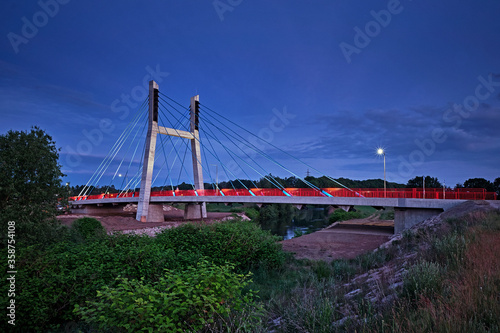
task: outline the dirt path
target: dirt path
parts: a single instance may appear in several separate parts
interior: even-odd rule
[[[388,241],[393,234],[394,222],[390,220],[379,220],[373,215],[364,219],[358,219],[334,224],[328,227],[314,233],[283,241],[283,250],[295,253],[296,259],[308,259],[329,261],[342,258],[350,259],[362,254],[373,250],[377,248],[382,244]]]

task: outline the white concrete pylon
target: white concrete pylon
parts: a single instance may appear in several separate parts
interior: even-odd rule
[[[194,182],[195,190],[200,190],[203,195],[204,186],[200,144],[199,127],[199,95],[191,97],[190,110],[191,108],[190,125],[190,130],[193,136],[191,140],[193,170]],[[207,218],[206,207],[206,203],[204,202],[200,204],[195,208],[197,211],[199,206],[200,213],[194,212],[194,216],[188,216],[191,218]],[[188,215],[187,210],[185,215]]]
[[[150,199],[152,179],[155,155],[156,140],[158,132],[158,97],[159,85],[154,81],[149,81],[149,106],[148,129],[146,140],[146,144],[143,165],[139,199],[137,210],[136,219],[142,222],[148,222],[149,205]]]
[[[194,184],[195,190],[199,191],[200,195],[203,195],[204,185],[203,178],[199,131],[199,96],[197,95],[191,98],[191,121],[190,132],[181,130],[163,127],[158,125],[158,111],[159,85],[154,81],[150,81],[149,86],[149,107],[148,130],[146,140],[146,144],[138,205],[136,219],[142,222],[158,222],[164,219],[159,209],[155,209],[155,212],[149,212],[153,207],[150,203],[150,198],[155,155],[156,139],[158,134],[174,136],[191,140],[192,155]],[[185,214],[185,218],[194,219],[207,218],[206,203],[199,203],[186,205]]]

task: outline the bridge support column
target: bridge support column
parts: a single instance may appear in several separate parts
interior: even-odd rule
[[[141,222],[148,222],[149,213],[151,188],[156,142],[158,131],[158,84],[153,81],[149,81],[149,113],[148,128],[144,158],[139,198],[136,219]]]
[[[198,220],[207,217],[206,212],[205,203],[201,204],[197,203],[189,203],[185,205],[184,215],[184,219],[187,220]]]
[[[410,228],[416,224],[425,220],[429,218],[437,215],[444,211],[442,209],[420,208],[401,208],[395,207],[394,232],[397,233],[403,232],[405,230]]]
[[[165,221],[164,217],[163,204],[149,204],[147,222],[163,222]]]
[[[204,187],[200,144],[199,129],[199,95],[192,97],[190,103],[191,114],[190,125],[190,130],[193,135],[193,139],[191,139],[192,158],[193,168],[194,185],[196,190],[201,190],[203,193]],[[188,204],[185,209],[185,219],[194,219],[207,218],[206,203],[205,202],[198,204]],[[197,208],[191,207],[193,206],[197,206]]]

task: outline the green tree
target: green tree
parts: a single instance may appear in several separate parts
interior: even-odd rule
[[[31,131],[10,131],[6,134],[0,136],[0,221],[3,231],[0,240],[3,247],[6,243],[8,221],[15,221],[15,231],[16,243],[32,244],[37,243],[46,243],[57,236],[60,224],[55,218],[58,212],[57,207],[60,203],[59,199],[66,196],[68,191],[67,187],[62,186],[61,179],[64,175],[61,171],[61,166],[58,162],[59,154],[54,142],[51,137],[38,127],[32,127]]]
[[[500,177],[499,177],[495,179],[493,183],[494,189],[495,187],[495,191],[497,194],[499,200],[500,198]]]
[[[425,178],[425,187],[428,188],[441,188],[443,185],[438,181],[437,177],[433,177],[427,176]],[[406,186],[408,188],[419,188],[423,187],[423,178],[422,176],[418,176],[414,178],[409,180]]]
[[[463,185],[464,188],[482,188],[487,189],[485,190],[489,192],[493,192],[495,191],[495,187],[493,183],[483,178],[471,178],[467,180],[466,180]]]

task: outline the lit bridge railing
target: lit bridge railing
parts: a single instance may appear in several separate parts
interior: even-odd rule
[[[459,188],[457,189],[425,188],[425,194],[422,188],[397,188],[384,190],[379,188],[360,188],[356,189],[334,188],[324,188],[320,189],[300,188],[271,189],[265,188],[252,188],[250,189],[230,189],[208,190],[174,190],[152,191],[150,196],[162,196],[166,197],[171,196],[237,196],[270,196],[327,197],[354,197],[377,198],[399,198],[428,199],[449,199],[472,200],[496,200],[497,196],[495,192],[488,192],[484,189]],[[105,193],[81,196],[74,196],[69,198],[70,201],[76,201],[98,199],[107,199],[139,197],[139,191],[134,192],[118,193]]]

